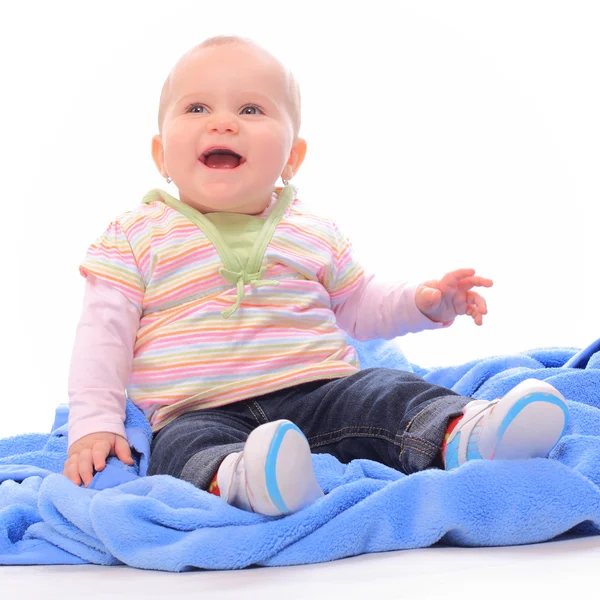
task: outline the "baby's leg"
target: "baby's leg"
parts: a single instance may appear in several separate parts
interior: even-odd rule
[[[246,417],[239,409],[239,405],[233,404],[215,409],[197,410],[186,413],[174,420],[154,435],[147,475],[167,474],[189,482],[201,489],[207,489],[224,458],[230,454],[242,450],[246,440],[257,424],[250,416]]]
[[[239,402],[216,409],[199,410],[184,414],[158,432],[153,439],[148,475],[167,474],[187,481],[199,488],[210,491],[232,505],[245,510],[273,516],[279,516],[297,511],[323,495],[313,472],[312,457],[308,443],[301,431],[290,421],[280,420],[259,425],[248,402]]]
[[[530,380],[522,383],[500,400],[491,402],[461,396],[446,388],[429,383],[413,373],[384,368],[361,370],[350,376],[329,381],[304,393],[302,398],[290,403],[285,415],[304,430],[313,453],[329,453],[345,463],[358,458],[374,460],[408,474],[430,468],[450,469],[474,458],[497,459],[545,457],[563,434],[568,413],[565,400],[554,388],[545,382]],[[262,411],[270,419],[272,403],[258,400]]]
[[[441,449],[448,425],[455,417],[462,416],[464,407],[473,399],[458,395],[449,389],[431,384],[412,373],[386,368],[363,369],[352,375],[302,387],[298,390],[299,398],[286,398],[286,411],[284,416],[294,422],[306,435],[313,453],[329,453],[345,464],[354,459],[370,459],[384,464],[407,474],[434,467],[443,468]],[[282,414],[279,402],[256,400],[268,421],[276,414]]]

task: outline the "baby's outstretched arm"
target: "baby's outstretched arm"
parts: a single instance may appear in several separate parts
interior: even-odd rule
[[[434,322],[422,313],[415,305],[416,284],[403,281],[390,283],[380,280],[372,274],[364,274],[359,280],[358,286],[346,300],[332,306],[338,325],[355,339],[360,341],[379,338],[388,339],[414,332],[442,328],[444,324]]]
[[[354,255],[351,243],[333,221],[329,221],[331,228],[331,237],[334,241],[331,261],[324,270],[324,275],[321,282],[330,296],[332,307],[338,326],[358,340],[366,340],[378,338],[389,339],[409,333],[445,327],[445,322],[430,319],[416,304],[415,295],[418,288],[416,284],[405,281],[386,282],[366,271]]]
[[[97,471],[104,469],[107,455],[115,455],[126,464],[133,464],[124,426],[126,402],[125,390],[131,368],[134,345],[140,317],[138,309],[116,289],[109,284],[90,275],[87,280],[83,310],[76,334],[69,376],[69,442],[68,457],[62,473],[79,486],[82,481],[87,486],[92,481],[94,467]]]

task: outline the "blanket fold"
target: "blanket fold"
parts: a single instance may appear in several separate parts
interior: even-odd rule
[[[357,460],[345,465],[328,455],[313,455],[316,476],[327,495],[299,513],[279,519],[243,512],[186,482],[167,476],[146,477],[152,432],[142,413],[128,401],[125,427],[135,462],[130,468],[112,456],[88,489],[77,487],[61,474],[66,459],[68,406],[59,405],[50,434],[26,434],[0,440],[0,564],[126,564],[138,568],[177,571],[193,569],[238,569],[253,565],[276,566],[322,562],[364,553],[424,547],[439,543],[468,546],[507,545],[541,542],[567,532],[589,535],[600,533],[600,339],[586,348],[543,348],[508,356],[491,357],[456,366],[427,369],[409,363],[394,341],[352,342],[358,351],[362,368],[380,366],[413,371],[429,381],[474,398],[494,399],[528,377],[549,380],[569,401],[571,415],[566,434],[548,458],[523,461],[473,461],[452,472],[430,470],[408,476],[369,460]]]

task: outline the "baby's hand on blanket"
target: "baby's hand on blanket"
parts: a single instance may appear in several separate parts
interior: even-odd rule
[[[126,439],[119,435],[107,432],[96,432],[82,437],[70,446],[68,453],[68,458],[64,465],[63,474],[79,486],[82,481],[87,488],[93,477],[93,467],[97,471],[103,470],[106,464],[106,456],[115,455],[124,463],[130,465],[134,464],[131,454],[131,449]]]
[[[429,280],[420,285],[416,291],[415,302],[420,311],[433,321],[450,324],[456,316],[466,314],[472,318],[477,326],[482,324],[483,315],[488,313],[485,299],[470,288],[477,287],[491,287],[493,284],[492,280],[476,275],[474,269],[460,269],[447,274],[440,280]]]

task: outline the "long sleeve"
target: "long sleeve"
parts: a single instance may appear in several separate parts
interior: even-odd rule
[[[415,294],[417,285],[404,282],[390,283],[381,282],[373,275],[364,274],[361,278],[358,286],[344,302],[333,306],[338,325],[354,338],[360,341],[376,338],[390,339],[408,333],[412,333],[430,329],[439,329],[445,326],[441,323],[434,322],[420,312],[415,303]]]
[[[91,275],[87,275],[82,314],[77,328],[70,367],[68,387],[69,399],[69,446],[85,435],[97,432],[112,432],[125,437],[125,427],[126,388],[133,358],[133,350],[141,312],[125,295],[110,284]]]

